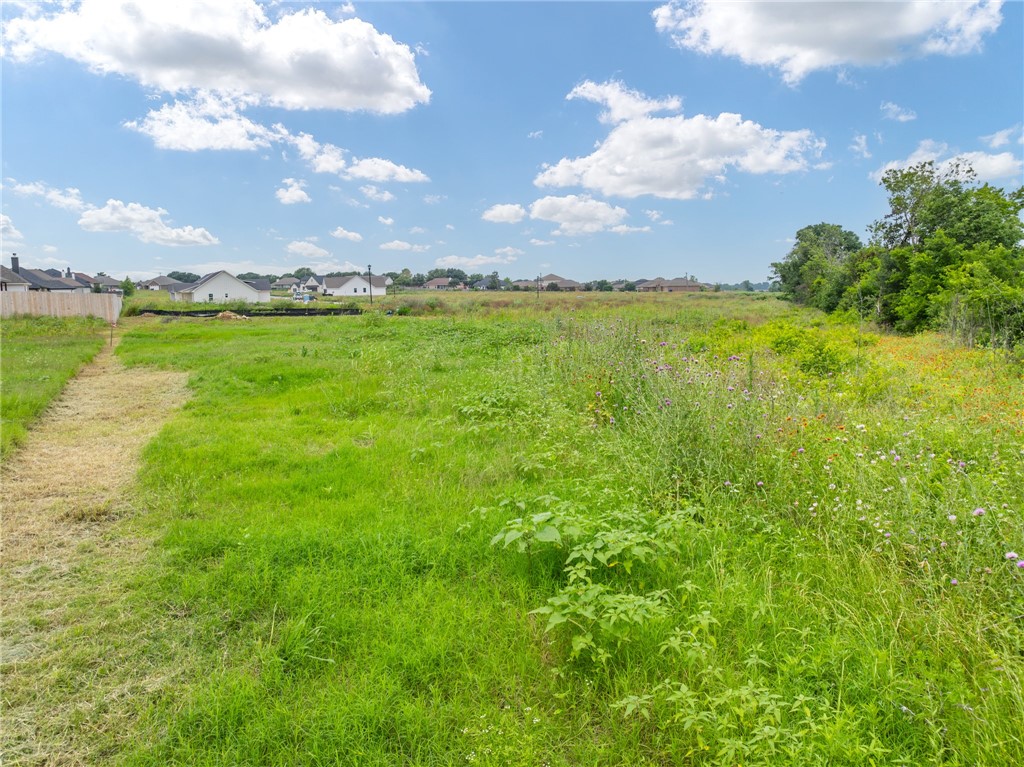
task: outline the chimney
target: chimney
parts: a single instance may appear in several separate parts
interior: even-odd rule
[[[14,272],[20,274],[19,259],[16,255],[12,255],[11,262],[12,266],[11,267]]]
[[[69,266],[66,271],[66,273],[65,277],[68,278],[72,278],[72,272]]]

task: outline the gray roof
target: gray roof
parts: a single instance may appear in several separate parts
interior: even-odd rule
[[[9,284],[30,284],[28,280],[12,270],[4,266],[0,265],[0,280]]]
[[[30,284],[30,289],[57,291],[68,291],[82,288],[83,286],[75,281],[60,277],[53,277],[45,271],[20,267],[18,274]]]
[[[259,291],[271,291],[271,286],[269,280],[260,278],[262,279],[246,280],[244,282]]]
[[[330,277],[323,278],[323,287],[326,289],[335,290],[343,287],[352,280],[358,278],[365,282],[368,280],[364,275],[346,275],[348,276]],[[374,275],[371,279],[372,287],[377,288],[383,291],[387,286],[389,277]]]
[[[283,286],[288,287],[299,284],[300,281],[294,277],[282,277],[272,284],[274,286]]]

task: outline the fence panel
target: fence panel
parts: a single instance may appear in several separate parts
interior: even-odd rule
[[[122,309],[122,296],[115,294],[31,291],[22,292],[2,291],[0,295],[0,317],[7,318],[15,315],[50,316],[66,317],[79,316],[96,316],[110,323],[116,323]]]

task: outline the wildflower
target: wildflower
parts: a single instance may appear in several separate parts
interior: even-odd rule
[[[954,586],[958,585],[958,580],[954,578],[953,577],[950,581],[951,585],[955,585]]]
[[[972,513],[972,516],[977,517],[983,516],[985,514],[985,510],[983,508],[979,507],[980,508],[976,508]]]
[[[1015,551],[1010,551],[1005,554],[1005,558],[1008,560],[1016,560],[1018,559],[1018,555]]]
[[[948,519],[950,522],[954,522],[957,520],[957,516],[954,514],[950,514],[949,516],[948,514]]]
[[[1024,569],[1024,560],[1021,560],[1016,563],[1017,568],[1020,569]]]
[[[756,484],[757,487],[762,487],[764,486],[764,482],[762,481],[758,481]]]
[[[805,449],[801,447],[802,448],[798,448],[797,452],[800,454],[804,453],[805,451]]]

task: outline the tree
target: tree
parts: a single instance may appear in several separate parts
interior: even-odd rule
[[[311,268],[305,267],[301,267],[293,271],[293,276],[301,281],[304,281],[315,274]]]
[[[850,256],[863,248],[858,236],[836,224],[822,223],[804,227],[796,233],[796,241],[784,260],[772,264],[774,275],[778,280],[785,294],[799,303],[804,303],[828,311],[835,310],[846,288],[846,263]]]
[[[136,289],[133,281],[127,276],[119,285],[124,297],[129,297],[133,295]]]
[[[172,271],[167,274],[167,276],[177,281],[184,283],[192,283],[197,282],[201,279],[200,275],[189,272],[179,271]]]
[[[501,285],[499,276],[497,271],[493,271],[487,279],[487,284],[486,286],[488,290],[498,290],[502,287]]]
[[[556,282],[552,281],[547,283],[544,289],[545,291],[554,292],[559,292],[560,288]]]
[[[622,287],[623,292],[637,292],[637,287],[635,282],[630,281],[626,281]]]

